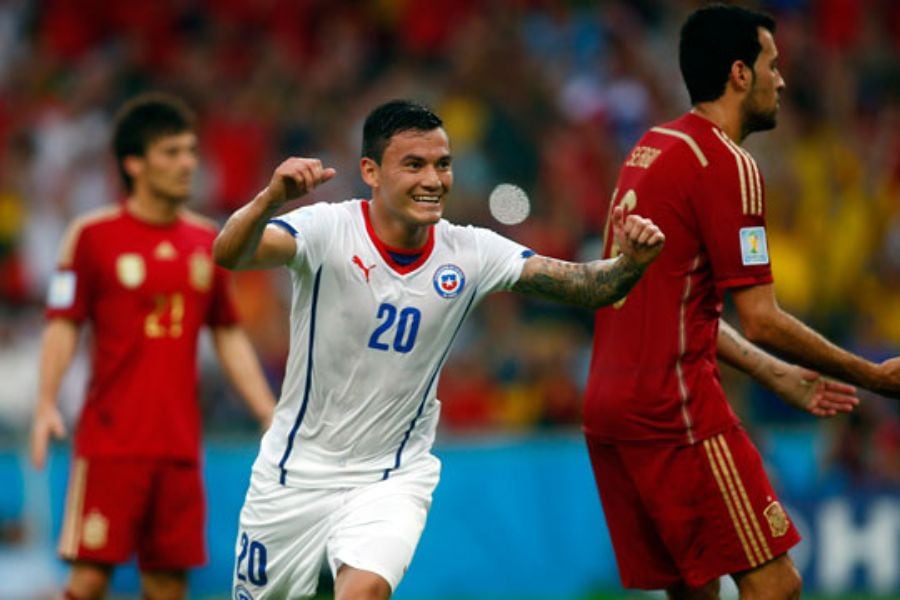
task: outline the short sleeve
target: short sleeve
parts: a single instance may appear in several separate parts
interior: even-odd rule
[[[277,226],[290,233],[295,239],[297,246],[296,254],[290,266],[296,269],[307,267],[314,271],[322,262],[329,243],[332,239],[336,220],[335,205],[323,202],[301,207],[270,220],[267,226]]]
[[[62,242],[61,257],[51,278],[47,292],[45,318],[63,318],[81,322],[87,318],[94,288],[92,255],[90,250],[89,235],[79,227],[74,227]]]
[[[484,228],[469,226],[468,228],[474,236],[478,250],[481,266],[481,278],[479,286],[486,293],[497,291],[509,290],[519,279],[526,260],[535,254],[532,250],[497,233]]]
[[[772,277],[765,222],[765,197],[762,177],[755,162],[749,154],[735,144],[727,141],[729,153],[725,158],[709,164],[710,173],[698,178],[698,191],[695,208],[701,228],[701,236],[707,249],[716,286],[721,289],[771,283]]]

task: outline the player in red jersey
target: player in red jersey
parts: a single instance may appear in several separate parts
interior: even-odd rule
[[[786,551],[800,539],[768,481],[759,456],[725,398],[717,366],[717,356],[749,372],[799,406],[821,417],[851,410],[856,401],[853,387],[829,381],[763,353],[720,320],[725,290],[729,290],[747,338],[821,372],[891,396],[900,392],[900,358],[876,365],[839,348],[785,312],[776,303],[766,239],[764,182],[755,161],[739,144],[749,133],[774,128],[783,79],[778,70],[773,20],[765,15],[734,6],[712,5],[693,12],[681,31],[680,64],[694,109],[677,120],[651,129],[639,140],[621,169],[612,204],[653,220],[667,236],[666,247],[625,299],[597,312],[593,357],[586,395],[584,428],[623,586],[667,590],[671,598],[716,598],[721,574],[732,574],[743,598],[796,598],[803,584]],[[618,254],[612,240],[606,239],[605,256]]]
[[[57,404],[57,390],[76,349],[80,324],[88,320],[92,326],[92,372],[86,399],[74,436],[74,453],[59,551],[73,565],[64,597],[82,600],[104,597],[113,567],[137,552],[144,597],[155,599],[185,598],[187,590],[186,569],[204,563],[204,502],[199,463],[201,420],[197,395],[197,346],[200,327],[209,325],[222,366],[256,418],[267,426],[275,403],[248,339],[239,327],[229,291],[229,274],[212,262],[211,249],[216,233],[214,224],[185,210],[197,164],[192,114],[178,99],[151,93],[128,102],[117,115],[113,143],[119,169],[130,197],[120,206],[107,208],[73,222],[61,245],[59,264],[48,294],[47,321],[42,344],[38,400],[32,434],[32,460],[39,469],[44,464],[50,437],[66,433]]]

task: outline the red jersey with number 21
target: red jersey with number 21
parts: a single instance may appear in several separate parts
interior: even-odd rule
[[[214,265],[210,253],[216,229],[205,221],[186,212],[170,225],[154,225],[141,221],[119,206],[85,217],[76,223],[64,244],[61,262],[49,289],[47,318],[61,317],[80,322],[87,320],[92,324],[92,372],[85,402],[75,435],[75,452],[81,456],[163,457],[196,461],[199,453],[201,422],[197,396],[197,346],[199,329],[205,324],[212,326],[232,325],[237,318],[228,292],[228,272]]]
[[[713,123],[691,112],[679,119],[648,131],[634,147],[621,170],[612,203],[626,207],[626,214],[636,214],[652,219],[666,235],[665,248],[624,300],[596,312],[594,348],[585,402],[585,432],[608,441],[679,443],[691,444],[722,432],[739,421],[724,397],[716,361],[718,321],[722,311],[724,289],[772,282],[766,238],[763,180],[753,158]],[[619,253],[608,231],[603,256],[614,256]]]

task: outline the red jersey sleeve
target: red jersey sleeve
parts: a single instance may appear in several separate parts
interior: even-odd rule
[[[721,146],[712,158],[708,167],[713,172],[697,179],[698,191],[694,196],[701,237],[707,249],[716,286],[720,289],[770,283],[772,279],[765,224],[765,202],[762,177],[756,163],[750,155],[720,132],[715,131]]]
[[[63,318],[79,322],[84,321],[88,316],[94,288],[93,279],[94,268],[90,244],[90,230],[76,223],[66,235],[61,248],[57,268],[51,278],[47,296],[45,315],[46,319]]]

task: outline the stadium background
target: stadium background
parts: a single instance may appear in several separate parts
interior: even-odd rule
[[[366,194],[357,172],[361,120],[374,104],[395,97],[413,97],[433,106],[444,118],[453,143],[456,185],[446,213],[451,220],[487,225],[537,250],[561,258],[595,257],[614,179],[622,156],[645,128],[687,109],[675,53],[678,25],[698,1],[411,0],[165,0],[115,3],[102,0],[4,0],[0,10],[0,598],[45,598],[65,574],[54,553],[68,460],[68,447],[57,447],[47,473],[35,473],[25,462],[27,430],[34,399],[42,302],[62,230],[75,215],[121,197],[108,150],[111,114],[123,100],[144,89],[163,89],[183,95],[199,113],[203,163],[193,208],[220,220],[262,187],[275,163],[290,154],[320,157],[340,175],[313,196],[314,200],[336,200]],[[618,598],[615,568],[577,424],[590,349],[591,314],[499,294],[485,303],[464,328],[440,384],[444,410],[437,451],[446,466],[423,542],[397,598]],[[900,3],[892,0],[772,0],[747,3],[776,13],[786,91],[778,129],[748,140],[767,181],[770,246],[780,303],[834,340],[876,361],[900,352]],[[777,486],[807,536],[795,555],[811,592],[857,598],[900,596],[900,420],[897,403],[868,395],[855,415],[822,424],[786,407],[728,369],[723,373],[736,408],[764,453]],[[191,579],[195,597],[227,597],[236,520],[258,434],[218,372],[208,346],[203,351],[202,399],[206,421],[211,564]],[[240,311],[274,387],[279,387],[287,344],[287,282],[282,273],[250,273],[237,275]],[[532,197],[532,216],[521,225],[507,227],[491,221],[485,198],[500,181],[518,184]],[[66,381],[62,404],[70,423],[76,417],[87,366],[82,353]],[[114,580],[117,595],[134,596],[134,571],[125,569]]]

